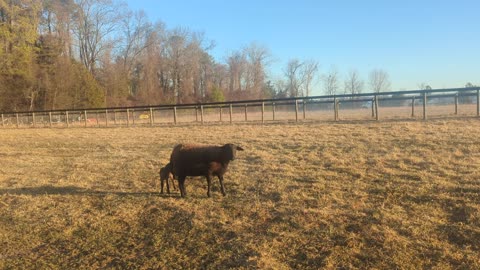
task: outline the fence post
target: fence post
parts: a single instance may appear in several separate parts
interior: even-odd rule
[[[150,107],[150,126],[153,126],[154,122],[153,115],[153,108]]]
[[[106,109],[105,112],[105,122],[107,128],[108,126],[108,109]]]
[[[455,110],[455,115],[458,115],[458,93],[456,93],[454,98]]]
[[[52,127],[52,114],[53,113],[49,112],[49,126]],[[18,113],[17,115],[17,128],[18,126]]]
[[[220,112],[220,122],[222,122],[222,107],[220,104],[219,108]]]
[[[275,120],[275,102],[272,102],[272,110],[273,118],[272,118],[274,122]]]
[[[4,119],[4,114],[1,114],[2,126],[3,128],[5,126]]]
[[[476,103],[477,107],[477,117],[480,116],[480,89],[477,89],[477,105]]]
[[[378,106],[378,96],[376,95],[374,96],[375,100],[375,118],[378,122],[379,119]]]
[[[195,106],[195,118],[196,120],[194,121],[198,122],[198,108],[199,107]]]
[[[98,128],[99,125],[99,115],[97,110],[95,114],[96,120],[96,124]]]
[[[295,119],[297,123],[298,121],[298,100],[295,100]]]
[[[374,105],[375,101],[375,98],[372,98],[371,103],[372,118],[376,117],[375,116],[375,103]]]
[[[200,114],[201,118],[201,123],[203,126],[204,122],[204,110],[203,105],[200,106],[200,110],[201,116]]]
[[[337,120],[339,120],[339,112],[340,100],[337,99],[337,106],[336,110]]]
[[[232,118],[233,110],[233,106],[231,103],[229,106],[229,112],[230,120],[230,124],[232,124]]]
[[[174,123],[176,126],[177,122],[177,109],[175,105],[173,108]]]
[[[247,114],[247,104],[245,104],[245,121],[247,122],[248,121]]]
[[[303,120],[307,119],[306,118],[306,108],[307,104],[305,100],[303,100]]]
[[[261,116],[262,124],[264,123],[264,118],[265,104],[266,103],[262,102],[261,112]]]
[[[423,119],[426,120],[427,118],[427,92],[424,92],[423,95]]]
[[[411,112],[411,116],[412,118],[415,117],[415,96],[413,96],[412,99]]]
[[[337,121],[338,121],[338,100],[335,96],[334,101],[334,120]]]
[[[86,128],[87,126],[87,112],[88,111],[84,110],[84,124]]]
[[[68,129],[69,127],[69,114],[67,110],[65,113],[66,117],[65,115],[66,119],[66,123]]]
[[[19,116],[17,112],[16,115],[16,127],[19,128]]]
[[[132,126],[136,125],[135,124],[135,111],[133,108],[131,112],[132,112]]]
[[[35,118],[35,114],[33,111],[32,116],[32,122],[34,128],[36,125]],[[3,121],[3,116],[2,118],[2,123]]]
[[[129,127],[129,123],[130,115],[129,109],[126,110],[127,120],[127,127]]]

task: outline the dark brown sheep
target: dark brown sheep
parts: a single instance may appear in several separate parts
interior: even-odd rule
[[[207,180],[207,196],[210,197],[211,182],[212,176],[217,176],[219,179],[221,191],[224,197],[226,195],[223,182],[224,177],[223,176],[228,168],[229,162],[235,159],[236,151],[244,151],[242,147],[231,144],[226,144],[222,146],[189,145],[181,144],[174,147],[171,155],[170,164],[172,164],[172,171],[175,177],[178,179],[180,192],[183,198],[187,195],[184,183],[187,176],[205,176]]]
[[[176,189],[174,180],[172,172],[172,167],[171,163],[168,163],[168,164],[161,168],[159,172],[160,177],[161,189],[161,194],[163,194],[164,188],[164,184],[166,180],[167,193],[170,194],[169,178],[170,180],[171,178],[172,184],[174,189]]]

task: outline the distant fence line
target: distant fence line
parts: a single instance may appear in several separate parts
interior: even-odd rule
[[[323,111],[332,110],[331,120],[340,121],[340,108],[350,109],[359,107],[371,109],[371,118],[379,120],[380,116],[379,107],[384,106],[388,107],[403,106],[408,102],[411,107],[411,117],[415,117],[416,103],[420,102],[423,119],[427,119],[428,115],[429,100],[440,100],[442,104],[454,104],[454,114],[458,115],[459,100],[466,98],[468,103],[476,103],[476,115],[480,117],[480,87],[471,87],[469,88],[460,88],[417,90],[373,93],[349,94],[286,98],[250,100],[196,104],[186,104],[124,107],[39,111],[7,112],[1,113],[1,127],[47,127],[62,126],[66,127],[83,126],[124,126],[169,124],[179,124],[179,117],[189,123],[197,122],[202,124],[207,123],[205,113],[219,115],[215,122],[232,122],[255,121],[262,122],[280,120],[275,117],[282,111],[290,113],[287,119],[297,121],[307,119],[307,110],[312,106],[322,104],[328,105]],[[256,120],[249,119],[249,109],[254,108],[255,112],[250,112],[250,115],[255,114]],[[266,111],[271,115],[270,120],[266,119]]]

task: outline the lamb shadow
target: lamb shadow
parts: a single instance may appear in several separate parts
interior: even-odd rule
[[[6,189],[0,189],[0,195],[30,195],[34,196],[55,195],[87,196],[96,196],[101,197],[109,195],[122,196],[129,196],[146,197],[150,196],[167,197],[177,197],[179,194],[161,194],[158,192],[134,192],[114,191],[110,191],[94,190],[82,188],[74,186],[59,186],[43,185],[45,186],[33,187],[16,188]]]

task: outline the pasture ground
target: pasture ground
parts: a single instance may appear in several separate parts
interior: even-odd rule
[[[186,269],[191,268],[218,269],[234,268],[241,269],[348,269],[352,268],[385,269],[480,269],[480,121],[476,118],[421,121],[402,121],[315,123],[210,125],[189,127],[53,129],[0,129],[0,269],[96,269],[101,268]],[[212,198],[206,198],[206,181],[201,178],[188,178],[186,184],[189,197],[181,200],[177,191],[170,195],[160,195],[157,173],[160,166],[166,164],[173,145],[184,142],[209,143],[237,143],[245,148],[232,163],[225,179],[227,196],[222,198],[215,178]]]

